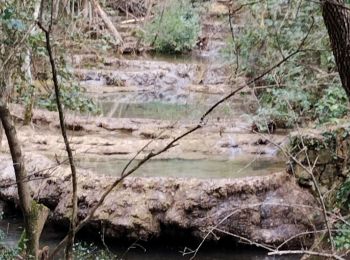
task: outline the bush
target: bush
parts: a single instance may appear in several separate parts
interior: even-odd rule
[[[87,113],[98,114],[99,110],[96,104],[91,98],[84,96],[85,89],[75,84],[71,84],[73,85],[64,86],[60,88],[60,93],[61,99],[60,97],[61,102],[65,109],[73,111],[77,111],[81,113]],[[53,91],[51,94],[45,95],[40,96],[37,102],[39,107],[47,109],[50,111],[57,111],[57,106],[55,93]]]
[[[339,223],[335,225],[338,231],[336,234],[336,236],[334,238],[335,245],[337,249],[342,249],[349,250],[350,248],[350,229],[349,225],[345,224],[341,224]]]
[[[179,0],[177,1],[167,1],[163,7],[158,8],[153,20],[145,26],[145,39],[148,44],[152,44],[156,51],[164,53],[176,53],[190,51],[196,44],[200,30],[200,23],[198,11],[192,5],[188,0]]]
[[[238,74],[254,78],[297,49],[310,28],[314,16],[314,26],[309,35],[303,48],[309,50],[301,52],[294,56],[270,73],[256,84],[263,87],[256,92],[260,107],[253,119],[255,124],[262,130],[266,130],[266,122],[274,122],[281,126],[289,127],[298,122],[319,119],[320,124],[346,115],[346,98],[339,87],[340,83],[338,75],[334,73],[336,68],[329,44],[327,32],[321,16],[318,4],[304,0],[301,5],[296,1],[284,1],[274,0],[266,2],[259,2],[249,6],[249,14],[245,14],[247,20],[243,28],[239,29],[235,36],[235,42],[231,39],[223,54],[235,64],[239,60]]]
[[[6,238],[6,234],[0,228],[0,259],[3,260],[10,260],[17,259],[19,254],[19,252],[18,248],[9,248],[3,245],[3,242]],[[2,212],[0,212],[0,221],[2,218]]]
[[[75,243],[74,246],[73,251],[74,255],[74,259],[81,260],[108,260],[117,259],[117,255],[114,255],[113,253],[106,249],[104,250],[100,248],[93,244],[83,243]]]
[[[344,117],[347,113],[349,109],[348,106],[348,100],[344,89],[340,85],[336,85],[330,87],[326,89],[324,94],[322,98],[316,103],[315,110],[316,115],[320,123],[324,123],[326,122],[333,121],[338,118]]]

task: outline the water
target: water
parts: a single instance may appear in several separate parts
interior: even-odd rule
[[[5,240],[1,243],[8,247],[16,247],[20,238],[22,234],[23,228],[23,224],[22,220],[19,216],[16,215],[12,216],[8,216],[4,219],[0,220],[0,228],[5,234]],[[40,241],[41,246],[46,246],[53,247],[59,243],[61,239],[65,236],[65,234],[56,230],[54,230],[52,226],[46,226],[42,235]]]
[[[225,60],[220,57],[208,57],[200,55],[200,53],[184,54],[168,54],[153,52],[149,52],[151,53],[145,53],[143,57],[131,55],[124,55],[123,57],[127,59],[133,60],[136,59],[147,60],[158,61],[167,62],[175,64],[206,64],[214,60],[214,58],[217,62],[218,60],[224,62]]]
[[[143,118],[163,120],[184,120],[189,119],[194,120],[199,118],[208,108],[208,106],[200,105],[188,104],[168,103],[156,101],[151,102],[139,103],[129,103],[110,101],[101,101],[99,102],[103,116],[118,118]],[[227,106],[223,106],[212,113],[211,117],[215,118],[220,117],[221,119],[225,118],[229,118],[238,117],[242,114],[242,110],[239,106],[235,109],[231,107]]]
[[[250,158],[250,160],[245,159],[237,160],[182,160],[178,159],[164,160],[152,160],[145,164],[137,171],[132,176],[149,177],[165,176],[168,177],[179,177],[184,178],[188,177],[203,178],[236,178],[250,176],[261,176],[270,174],[274,172],[280,171],[285,168],[285,163],[271,158],[264,159],[260,158]],[[92,170],[98,174],[103,174],[115,176],[120,174],[121,171],[128,162],[128,160],[108,160],[104,161],[100,160],[85,160],[81,159],[76,163],[79,167]]]
[[[182,253],[187,245],[185,244],[170,245],[163,241],[157,241],[157,243],[149,243],[138,241],[137,243],[123,244],[116,242],[106,241],[109,250],[120,257],[123,256],[123,259],[130,260],[162,260],[166,259],[171,260],[185,260],[190,259],[191,255],[183,256]],[[297,256],[289,256],[277,257],[267,256],[267,252],[258,248],[239,245],[240,246],[234,244],[230,246],[226,245],[206,245],[204,242],[195,259],[204,260],[271,260],[275,259],[282,260],[292,260],[301,259]],[[18,216],[14,216],[0,221],[0,229],[6,233],[6,237],[2,244],[11,247],[16,247],[22,233],[23,227],[21,220]],[[62,231],[58,231],[50,226],[45,226],[40,242],[41,246],[49,246],[51,249],[55,247],[65,235]],[[100,240],[95,241],[98,249],[105,249]],[[92,239],[85,240],[85,245],[91,244]],[[82,237],[78,235],[78,241],[84,243]],[[196,248],[197,244],[190,248]],[[84,238],[89,238],[86,234]]]

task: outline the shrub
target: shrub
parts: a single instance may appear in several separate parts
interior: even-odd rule
[[[167,1],[163,6],[158,8],[153,20],[145,26],[145,39],[148,44],[152,44],[156,51],[164,53],[174,53],[190,51],[195,45],[199,35],[200,29],[199,15],[197,9],[193,7],[191,3],[187,0],[180,0],[178,1]]]
[[[349,225],[345,224],[339,224],[341,223],[335,225],[338,231],[336,234],[336,236],[334,238],[335,245],[337,248],[338,249],[342,249],[349,250],[350,248],[350,229]]]
[[[64,108],[69,110],[76,111],[83,113],[90,112],[88,113],[96,114],[100,111],[95,103],[91,98],[84,96],[85,89],[75,84],[71,84],[73,85],[64,86],[60,88],[61,101]],[[56,97],[54,92],[47,95],[43,95],[39,97],[38,102],[38,106],[47,109],[51,111],[57,111]]]
[[[248,19],[243,27],[238,30],[235,35],[235,42],[231,39],[223,54],[235,64],[239,60],[238,74],[254,78],[297,49],[305,36],[308,32],[314,18],[314,26],[310,32],[303,48],[309,50],[298,53],[259,81],[256,86],[264,86],[256,92],[260,107],[253,119],[256,125],[262,130],[266,130],[266,122],[272,121],[281,126],[289,127],[298,122],[302,122],[306,119],[316,120],[318,116],[321,123],[344,116],[346,112],[346,98],[339,87],[340,83],[338,76],[334,72],[336,67],[330,48],[326,29],[323,23],[318,4],[304,0],[301,5],[296,1],[285,1],[273,0],[268,2],[262,1],[249,6],[249,14],[244,14]]]
[[[316,115],[320,123],[324,123],[326,122],[333,121],[338,118],[344,117],[347,113],[349,109],[348,106],[348,100],[344,89],[340,85],[336,85],[330,87],[326,89],[324,94],[322,98],[316,103],[315,110]]]
[[[19,254],[19,252],[18,248],[9,248],[3,245],[3,242],[6,238],[6,234],[0,228],[0,259],[3,260],[10,260],[17,259]],[[0,220],[2,220],[2,212],[0,212]]]
[[[91,243],[92,244],[84,243],[75,243],[74,246],[73,250],[74,254],[74,258],[78,260],[108,260],[117,259],[117,255],[115,255],[107,249],[104,250]]]

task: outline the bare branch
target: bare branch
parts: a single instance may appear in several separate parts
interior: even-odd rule
[[[50,62],[52,75],[52,79],[54,86],[57,107],[62,137],[63,137],[66,149],[71,170],[72,182],[72,212],[70,224],[70,229],[68,235],[68,241],[66,251],[66,258],[71,260],[72,255],[75,233],[77,214],[77,175],[73,155],[68,138],[66,128],[64,117],[64,114],[60,98],[61,98],[60,90],[56,66],[52,50],[50,35],[52,30],[53,20],[53,6],[51,2],[51,14],[50,23],[47,30],[42,24],[42,20],[38,21],[38,26],[41,28],[45,35],[46,45],[46,49],[48,53]],[[40,12],[43,12],[42,8]],[[42,17],[42,14],[39,16]]]
[[[286,251],[281,251],[269,252],[268,255],[285,255],[296,254],[307,255],[325,257],[340,260],[347,260],[339,255],[326,253],[312,251],[306,250],[284,250]]]
[[[138,169],[145,163],[156,156],[165,152],[175,146],[177,142],[192,133],[203,127],[206,123],[205,121],[209,114],[213,112],[218,106],[228,100],[235,95],[240,91],[250,85],[258,81],[290,59],[292,57],[301,52],[307,38],[313,27],[314,23],[312,23],[307,33],[296,50],[294,51],[279,62],[264,72],[260,75],[241,86],[224,97],[218,101],[207,110],[201,117],[197,125],[186,132],[177,137],[160,150],[156,152],[151,152],[147,155],[128,171],[117,179],[113,184],[109,186],[96,204],[91,210],[89,214],[78,224],[76,228],[76,232],[77,232],[90,221],[93,217],[96,211],[103,203],[105,199],[113,189],[127,177]],[[57,246],[52,252],[49,258],[51,260],[55,256],[68,240],[67,235]]]

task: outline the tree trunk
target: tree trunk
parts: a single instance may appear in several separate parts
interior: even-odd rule
[[[22,68],[26,82],[29,86],[28,85],[29,90],[28,95],[29,93],[29,98],[26,102],[25,107],[24,120],[23,124],[25,125],[29,125],[30,124],[32,120],[33,110],[34,101],[35,91],[33,84],[33,78],[31,70],[31,53],[29,49],[27,49],[26,52],[23,63]],[[32,29],[31,34],[32,36],[33,31]],[[39,5],[40,7],[40,1],[39,3],[38,1]]]
[[[53,19],[56,20],[57,20],[58,16],[59,16],[60,0],[54,0],[53,3]]]
[[[101,18],[110,32],[115,41],[115,45],[120,47],[121,45],[122,47],[123,42],[122,38],[120,34],[115,27],[112,22],[104,11],[99,4],[97,0],[91,0],[94,8],[94,10]]]
[[[23,71],[26,82],[29,86],[29,99],[26,104],[24,118],[24,125],[28,125],[31,123],[33,114],[33,110],[35,99],[35,88],[33,84],[33,77],[31,69],[31,58],[32,54],[30,49],[28,47],[26,51],[26,52],[22,66],[22,71]],[[41,1],[37,0],[36,0],[34,8],[34,9],[33,17],[36,21],[39,17],[41,3]],[[34,27],[30,32],[30,35],[33,36],[36,31]]]
[[[57,108],[58,112],[61,131],[62,135],[65,145],[68,156],[69,163],[71,167],[72,181],[72,212],[71,217],[70,228],[68,234],[68,240],[65,255],[65,259],[69,260],[73,259],[73,249],[76,229],[77,215],[78,200],[77,195],[77,174],[72,151],[68,138],[67,133],[64,117],[63,107],[60,98],[61,97],[60,92],[58,77],[55,61],[53,54],[50,37],[51,30],[52,29],[48,30],[44,28],[40,20],[39,26],[45,34],[46,44],[46,49],[48,53],[50,64],[51,65],[52,79],[54,86]]]
[[[333,52],[338,70],[341,79],[342,85],[346,92],[349,99],[350,99],[350,13],[349,9],[345,8],[344,0],[324,0],[322,3],[322,13],[325,24],[327,28]]]
[[[7,139],[12,158],[17,185],[20,206],[24,217],[25,232],[22,241],[25,246],[27,259],[38,259],[39,245],[39,240],[43,227],[48,215],[49,211],[46,207],[33,201],[27,179],[27,174],[25,169],[24,160],[14,124],[7,105],[2,101],[0,101],[0,117]]]
[[[88,0],[83,0],[82,5],[82,14],[84,18],[87,18],[89,15],[89,4],[90,4]]]
[[[0,119],[0,152],[2,148],[3,133],[3,129],[2,124]]]

